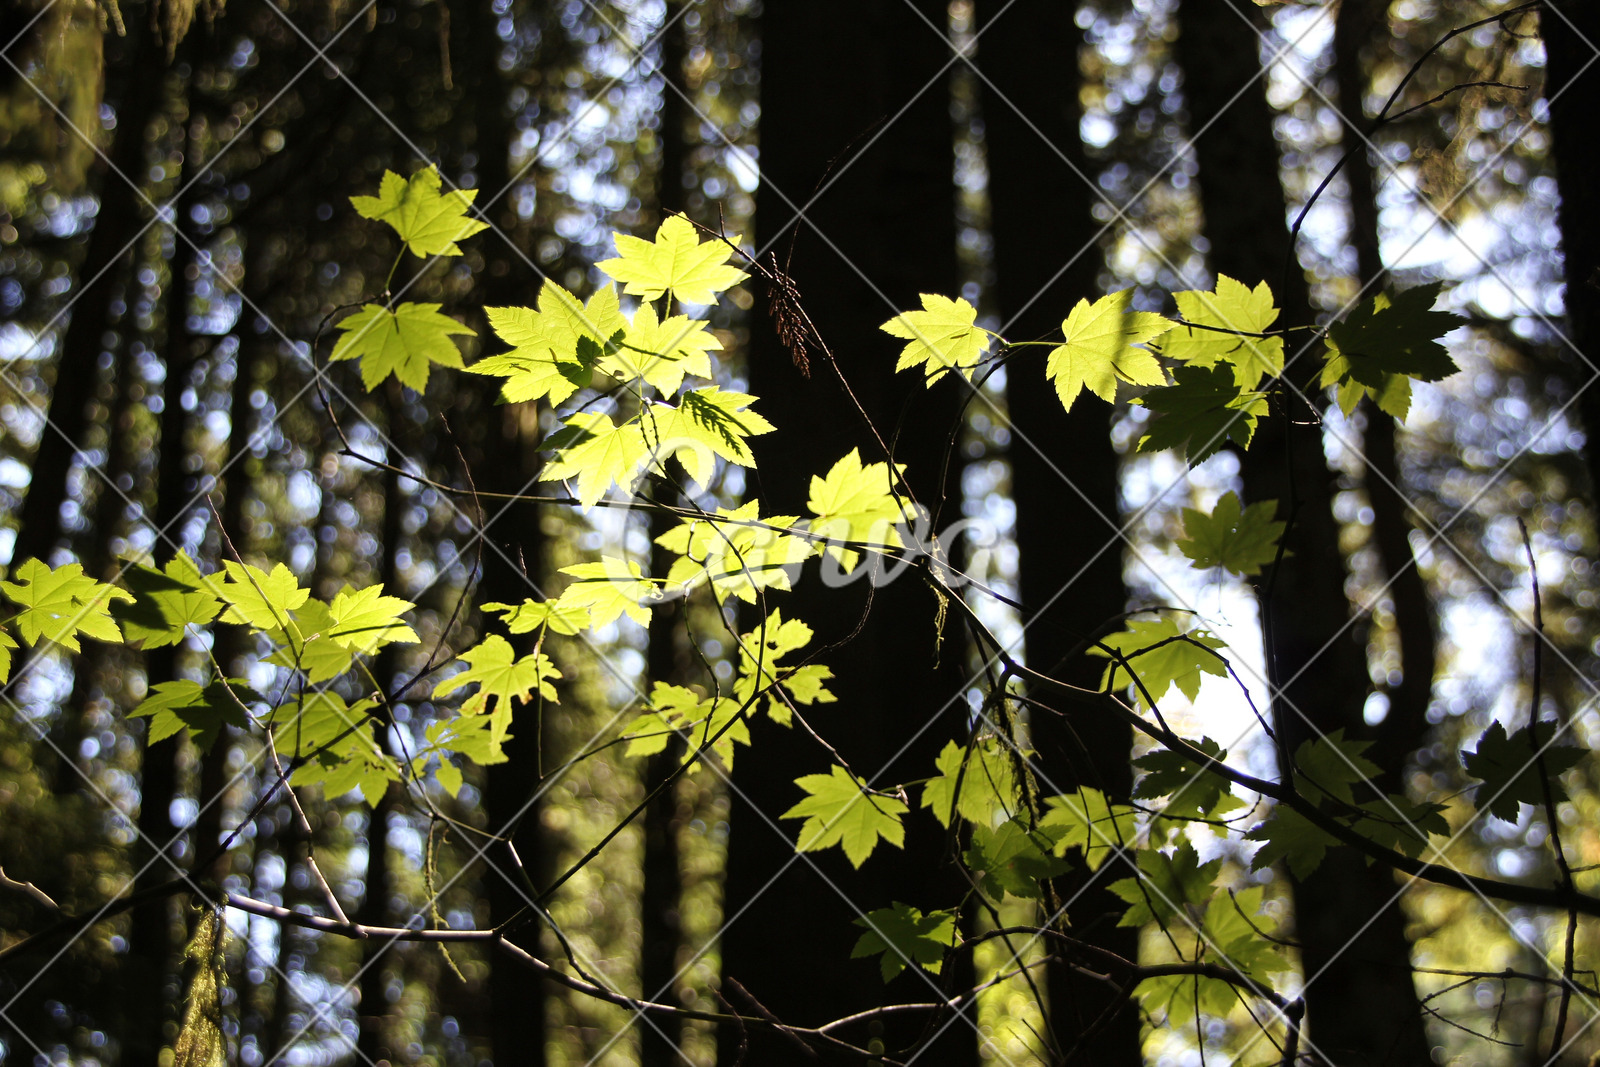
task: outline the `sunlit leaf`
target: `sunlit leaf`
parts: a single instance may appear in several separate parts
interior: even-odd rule
[[[1230,491],[1221,497],[1209,515],[1195,509],[1184,508],[1185,537],[1177,541],[1177,546],[1197,569],[1220,567],[1239,576],[1255,575],[1276,559],[1278,542],[1287,526],[1286,522],[1274,521],[1277,505],[1275,500],[1261,501],[1241,510],[1241,502],[1236,492]]]
[[[671,215],[663,221],[653,242],[619,233],[613,234],[619,256],[595,264],[599,269],[625,286],[624,292],[653,301],[671,291],[679,301],[700,305],[714,304],[717,294],[747,278],[746,273],[726,264],[739,240],[736,235],[729,243],[716,238],[701,242],[693,225],[683,215]]]
[[[965,299],[951,299],[935,294],[923,293],[920,297],[924,310],[902,312],[879,328],[894,337],[907,340],[896,366],[897,372],[922,366],[929,386],[951,370],[970,377],[970,368],[979,362],[988,346],[989,334],[975,325],[976,308]]]
[[[466,214],[477,194],[477,189],[456,190],[441,194],[442,181],[436,167],[428,166],[415,172],[408,181],[392,171],[385,171],[378,196],[351,196],[351,203],[362,217],[384,222],[392,226],[414,255],[420,257],[461,255],[456,242],[484,230],[488,223],[467,218]]]
[[[810,795],[783,814],[781,818],[805,818],[795,846],[801,852],[820,850],[836,844],[841,845],[851,863],[859,868],[881,840],[897,847],[903,847],[904,831],[901,821],[908,809],[900,800],[865,792],[865,784],[838,765],[833,765],[828,774],[813,774],[797,779],[796,784]]]
[[[1166,385],[1167,377],[1153,353],[1140,346],[1171,330],[1175,324],[1163,316],[1148,312],[1130,312],[1132,288],[1104,296],[1092,304],[1081,299],[1063,322],[1064,343],[1049,352],[1045,375],[1053,380],[1064,408],[1069,411],[1078,395],[1085,388],[1108,403],[1115,401],[1118,382],[1149,386]]]
[[[134,601],[133,594],[88,577],[80,564],[72,563],[52,569],[37,559],[28,559],[12,571],[17,581],[0,582],[0,590],[22,610],[12,619],[24,641],[33,646],[43,638],[73,651],[80,651],[79,636],[111,643],[120,643],[123,637],[109,611],[113,601]]]
[[[953,911],[935,911],[924,915],[919,909],[895,901],[890,908],[876,909],[853,921],[855,925],[866,928],[852,949],[851,958],[864,958],[881,954],[880,972],[886,984],[902,972],[909,963],[914,963],[935,974],[940,972],[945,953],[954,946],[957,935],[957,914]]]
[[[461,354],[451,335],[474,335],[474,330],[439,312],[439,303],[402,303],[392,311],[378,304],[368,304],[336,324],[343,333],[329,357],[330,362],[360,359],[362,382],[370,392],[392,374],[403,384],[420,393],[426,390],[431,365],[435,363],[457,369],[463,369]]]

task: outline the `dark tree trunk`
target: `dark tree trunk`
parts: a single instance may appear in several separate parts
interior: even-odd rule
[[[670,787],[654,800],[643,814],[643,888],[640,901],[641,981],[643,997],[675,1004],[679,952],[683,942],[681,918],[682,878],[678,837],[686,817],[680,811],[682,789]],[[686,156],[686,127],[690,114],[684,81],[687,32],[680,3],[671,3],[665,13],[671,24],[662,39],[662,72],[665,80],[660,118],[660,167],[656,187],[659,219],[684,210]],[[647,665],[650,682],[684,685],[689,681],[680,632],[686,621],[685,602],[674,600],[659,605],[651,612]],[[639,1021],[641,1067],[677,1067],[682,1061],[683,1028],[674,1020],[657,1017]],[[676,741],[646,762],[642,783],[648,791],[674,771],[683,757],[683,745]],[[652,575],[666,575],[672,556],[653,541],[677,523],[653,512],[648,525],[652,543]]]
[[[109,294],[118,280],[118,263],[127,255],[146,215],[139,187],[129,183],[145,173],[146,130],[158,104],[162,82],[159,50],[141,19],[130,19],[127,39],[122,44],[118,78],[126,86],[116,104],[117,126],[100,179],[99,205],[83,262],[78,271],[69,321],[61,339],[45,426],[33,461],[28,489],[18,514],[18,531],[12,555],[13,563],[36,557],[47,562],[60,537],[60,509],[67,493],[67,477],[75,451],[81,446],[87,423],[87,406],[99,374],[98,365],[111,313]]]
[[[1078,299],[1095,299],[1103,260],[1090,208],[1097,198],[1079,133],[1081,115],[1077,58],[1084,39],[1071,6],[1044,0],[1017,0],[1016,4],[980,3],[978,65],[984,77],[983,117],[988,155],[996,289],[1004,336],[1015,341],[1059,336],[1061,322]],[[1096,686],[1102,666],[1081,653],[1087,638],[1099,636],[1125,607],[1117,455],[1111,441],[1109,408],[1087,395],[1067,414],[1043,376],[1043,348],[1023,349],[1008,367],[1007,401],[1012,429],[1011,461],[1022,600],[1028,611],[1025,648],[1029,664],[1077,686]],[[1069,707],[1066,721],[1037,713],[1029,720],[1041,788],[1053,794],[1088,785],[1126,801],[1132,785],[1131,729],[1111,716],[1078,714]],[[1050,1025],[1062,1053],[1075,1049],[1075,1063],[1140,1064],[1140,1018],[1131,1003],[1064,967],[1049,970]],[[1069,912],[1073,933],[1129,959],[1137,959],[1139,931],[1115,926],[1125,905],[1101,889],[1082,890],[1128,876],[1126,865],[1113,861],[1094,875],[1075,873],[1057,881],[1060,900],[1077,898]],[[1108,1009],[1115,1017],[1096,1027]]]
[[[1573,365],[1570,372],[1579,386],[1590,383],[1600,368],[1600,223],[1600,189],[1596,189],[1595,174],[1600,161],[1593,125],[1600,102],[1600,65],[1594,65],[1593,41],[1600,40],[1600,12],[1594,4],[1573,0],[1551,0],[1539,18],[1547,56],[1547,79],[1543,95],[1549,103],[1554,155],[1559,183],[1560,203],[1558,214],[1565,276],[1568,351],[1562,353]],[[1600,486],[1600,389],[1591,384],[1580,395],[1579,406],[1587,438],[1586,447],[1592,486]]]
[[[1368,689],[1365,649],[1347,626],[1351,608],[1344,591],[1337,525],[1330,508],[1335,487],[1311,415],[1297,397],[1265,419],[1242,464],[1248,500],[1277,499],[1281,513],[1293,515],[1288,538],[1292,553],[1261,586],[1269,679],[1280,692],[1272,707],[1283,751],[1291,753],[1304,741],[1340,728],[1358,739],[1372,736],[1361,715]],[[1279,165],[1255,32],[1225,0],[1185,0],[1177,46],[1190,118],[1200,170],[1200,194],[1213,269],[1252,285],[1265,278],[1275,288],[1285,327],[1310,321],[1306,279],[1289,249]],[[1429,1049],[1410,969],[1410,957],[1393,874],[1346,849],[1335,849],[1312,878],[1293,881],[1294,912],[1306,976],[1308,1048],[1337,1063],[1427,1063]],[[1297,348],[1289,344],[1287,378],[1302,382],[1311,374],[1315,353],[1296,358]],[[1389,767],[1380,784],[1394,792],[1401,768]]]
[[[1398,447],[1399,426],[1393,418],[1369,403],[1362,407],[1367,423],[1363,444],[1367,466],[1366,489],[1374,512],[1373,539],[1394,607],[1394,624],[1400,640],[1402,678],[1386,689],[1390,704],[1386,719],[1372,733],[1376,744],[1366,754],[1382,767],[1398,775],[1428,728],[1426,713],[1431,698],[1436,662],[1437,633],[1434,609],[1411,547],[1412,507],[1404,492]],[[1367,125],[1362,102],[1369,82],[1362,53],[1387,32],[1386,6],[1373,0],[1343,0],[1335,24],[1335,72],[1338,84],[1337,101],[1346,121],[1358,126],[1345,129],[1345,145],[1357,144]],[[1383,290],[1388,280],[1381,253],[1372,153],[1361,148],[1344,166],[1350,196],[1351,242],[1357,254],[1358,279],[1366,297]]]
[[[923,504],[949,495],[943,522],[959,515],[958,479],[940,468],[955,421],[959,387],[948,380],[929,392],[918,375],[894,374],[896,345],[877,328],[899,310],[917,308],[919,292],[953,294],[956,284],[952,129],[942,2],[824,2],[767,5],[762,22],[763,181],[757,199],[757,238],[786,258],[796,207],[807,203],[791,267],[810,315],[839,358],[839,367]],[[733,979],[781,1019],[812,1025],[883,1002],[933,996],[924,973],[907,973],[885,989],[875,965],[848,957],[862,929],[851,924],[860,914],[900,900],[925,910],[958,906],[966,889],[943,833],[924,815],[907,817],[905,850],[882,846],[855,872],[837,849],[795,857],[796,822],[777,819],[804,795],[792,779],[825,770],[831,759],[797,727],[787,730],[761,719],[735,768],[726,890],[722,996],[744,1013],[757,1011],[730,983]],[[818,661],[833,668],[841,702],[808,713],[858,773],[877,786],[925,778],[945,741],[964,735],[968,714],[961,634],[936,632],[936,600],[913,573],[877,589],[865,627],[846,645],[868,600],[865,583],[826,589],[810,563],[794,593],[773,598],[775,607],[814,626]],[[779,432],[757,444],[763,514],[803,514],[808,481],[855,447],[867,463],[886,458],[825,359],[815,354],[806,379],[762,320],[751,329],[750,386]],[[976,1058],[972,1020],[956,1019],[926,1056],[931,1062],[962,1063]],[[790,1042],[751,1031],[749,1062],[778,1065],[812,1062]],[[892,1052],[919,1040],[920,1021],[853,1038],[877,1038]],[[937,981],[961,989],[971,973],[951,967]],[[741,1034],[723,1028],[724,1058],[732,1063]]]

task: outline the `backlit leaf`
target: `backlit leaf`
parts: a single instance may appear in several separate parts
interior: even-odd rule
[[[463,369],[462,355],[450,336],[460,334],[473,335],[474,331],[451,318],[439,313],[440,304],[407,302],[391,311],[377,304],[368,304],[336,325],[343,332],[329,357],[334,362],[360,358],[363,385],[370,392],[392,374],[403,384],[420,393],[425,391],[432,363],[458,369]]]
[[[866,928],[851,952],[852,958],[864,958],[881,954],[880,972],[886,984],[904,970],[908,963],[914,963],[935,974],[940,972],[945,953],[954,946],[957,934],[956,913],[952,911],[935,911],[924,915],[919,909],[895,901],[890,908],[876,909],[853,921],[855,925]]]
[[[205,686],[190,680],[175,680],[154,684],[146,697],[129,713],[130,717],[152,717],[146,742],[157,743],[185,730],[202,752],[208,751],[226,724],[245,730],[251,721],[241,704],[263,700],[241,680],[217,681]]]
[[[545,440],[543,448],[557,450],[557,456],[542,469],[540,479],[546,481],[576,479],[576,494],[582,506],[589,507],[598,502],[613,485],[629,491],[649,453],[637,418],[617,426],[607,414],[596,412],[576,412],[567,417],[565,426]]]
[[[17,581],[0,582],[0,590],[22,609],[13,620],[24,641],[31,646],[43,638],[73,651],[81,651],[78,637],[83,636],[109,643],[121,643],[122,636],[110,613],[113,600],[134,601],[133,594],[88,577],[80,564],[72,563],[53,569],[36,559],[28,559],[12,571]]]
[[[810,795],[783,814],[781,818],[805,818],[795,847],[801,852],[820,850],[836,844],[841,845],[851,863],[859,869],[880,841],[903,848],[904,832],[901,820],[908,809],[904,803],[893,798],[864,792],[865,785],[840,766],[834,765],[828,774],[806,775],[795,782]]]
[[[1175,324],[1163,316],[1148,312],[1129,312],[1133,292],[1132,288],[1104,296],[1092,304],[1081,299],[1063,322],[1064,343],[1050,351],[1046,368],[1047,377],[1053,380],[1064,408],[1069,411],[1080,392],[1086,388],[1107,403],[1115,401],[1118,382],[1149,386],[1165,385],[1168,379],[1152,352],[1139,346],[1171,330]]]
[[[599,269],[625,286],[624,292],[653,301],[670,292],[681,302],[702,305],[715,304],[717,294],[737,284],[748,276],[744,272],[727,264],[739,239],[735,236],[730,243],[715,238],[701,242],[694,226],[683,215],[671,215],[663,221],[653,242],[619,233],[613,234],[619,256],[595,264]]]
[[[1162,354],[1192,367],[1211,368],[1220,363],[1230,364],[1238,390],[1256,390],[1263,377],[1279,375],[1284,367],[1284,342],[1281,336],[1260,337],[1246,335],[1266,333],[1279,316],[1270,288],[1264,280],[1253,289],[1225,275],[1219,275],[1214,292],[1188,291],[1174,294],[1180,316],[1190,325],[1180,326],[1164,337],[1161,344]]]
[[[210,587],[221,583],[200,574],[198,567],[186,553],[181,550],[160,570],[140,565],[130,565],[123,571],[122,580],[136,597],[131,601],[112,604],[111,615],[120,623],[125,641],[145,649],[180,644],[190,626],[202,626],[211,622],[222,611],[222,604]]]
[[[1231,440],[1246,448],[1252,439],[1258,418],[1267,414],[1269,406],[1263,393],[1241,392],[1234,378],[1225,368],[1186,366],[1174,370],[1174,384],[1150,390],[1137,400],[1153,414],[1146,434],[1139,442],[1137,451],[1148,452],[1182,448],[1190,465],[1201,463]]]
[[[965,299],[951,299],[935,294],[923,293],[920,297],[924,310],[902,312],[879,328],[894,337],[907,340],[896,366],[896,372],[922,366],[929,386],[952,369],[970,377],[970,368],[980,360],[988,346],[989,334],[975,325],[976,308]]]
[[[419,639],[415,631],[398,617],[416,606],[412,603],[395,597],[382,595],[382,584],[357,590],[347,586],[335,596],[330,606],[332,627],[328,635],[335,642],[356,652],[371,654],[389,643],[417,643]]]
[[[858,551],[838,542],[854,542],[900,548],[903,544],[896,527],[904,521],[909,507],[891,492],[892,482],[887,463],[862,464],[858,449],[853,449],[832,467],[825,477],[812,476],[807,507],[815,517],[808,526],[813,536],[828,540],[826,551],[838,561],[846,574],[854,571],[860,558]]]
[[[466,214],[477,194],[477,189],[456,190],[441,194],[442,181],[436,167],[428,166],[415,172],[408,181],[392,171],[385,171],[378,196],[351,196],[351,203],[362,217],[384,222],[392,226],[414,255],[425,258],[432,255],[455,256],[462,254],[456,242],[484,230],[488,223],[467,218]]]
[[[649,626],[649,611],[641,602],[660,599],[658,583],[646,576],[637,562],[604,556],[601,560],[562,568],[561,573],[570,575],[577,579],[563,591],[560,600],[562,606],[588,608],[592,626],[597,628],[607,625],[623,615],[642,626]]]
[[[1198,696],[1203,673],[1225,678],[1227,674],[1226,662],[1212,651],[1226,647],[1226,643],[1203,630],[1185,631],[1176,616],[1163,616],[1154,620],[1128,619],[1125,631],[1104,636],[1100,642],[1119,652],[1136,674],[1143,687],[1134,689],[1141,704],[1146,703],[1145,690],[1151,700],[1160,701],[1173,685],[1192,701]],[[1113,661],[1105,670],[1101,684],[1108,690],[1115,690],[1134,683],[1121,663]],[[1110,653],[1098,646],[1087,649],[1090,655],[1111,658]]]
[[[498,635],[490,634],[478,645],[459,654],[458,659],[468,664],[468,668],[440,682],[432,692],[435,699],[441,698],[466,685],[477,684],[480,689],[460,706],[461,716],[487,715],[491,720],[491,739],[497,743],[507,737],[511,721],[513,702],[527,703],[537,689],[542,699],[557,702],[558,694],[551,682],[563,676],[546,655],[537,653],[517,658],[510,643]]]
[[[277,563],[270,574],[250,565],[228,560],[223,562],[227,578],[220,591],[228,606],[221,616],[221,622],[247,625],[264,630],[280,629],[289,624],[292,612],[306,603],[310,591],[300,587],[294,574],[285,564]]]
[[[1508,735],[1500,722],[1492,722],[1480,738],[1476,749],[1462,753],[1462,760],[1468,774],[1483,781],[1475,795],[1475,804],[1479,810],[1510,823],[1518,822],[1520,804],[1526,803],[1540,808],[1544,803],[1544,779],[1540,773],[1540,762],[1547,773],[1552,800],[1558,802],[1568,798],[1558,776],[1574,766],[1586,752],[1572,745],[1552,743],[1559,724],[1544,720],[1533,724],[1531,737],[1527,725]],[[1540,760],[1535,760],[1535,751],[1540,752]]]
[[[1276,559],[1278,542],[1286,528],[1286,522],[1274,521],[1277,505],[1275,500],[1262,501],[1242,509],[1238,495],[1232,490],[1221,497],[1209,515],[1195,509],[1183,509],[1186,536],[1176,544],[1197,570],[1220,567],[1240,576],[1255,575]]]

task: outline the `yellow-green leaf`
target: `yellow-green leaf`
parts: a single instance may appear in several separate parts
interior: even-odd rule
[[[310,591],[300,587],[294,574],[285,564],[277,563],[269,574],[253,566],[229,560],[223,562],[227,578],[219,593],[228,605],[221,617],[221,622],[248,625],[264,630],[281,629],[289,624],[291,612],[305,604]]]
[[[1209,368],[1220,362],[1230,364],[1239,390],[1255,390],[1263,376],[1275,376],[1282,372],[1284,361],[1283,337],[1248,336],[1266,332],[1279,316],[1270,288],[1264,280],[1253,289],[1232,278],[1219,274],[1214,292],[1192,291],[1174,293],[1180,316],[1194,326],[1181,326],[1165,336],[1160,347],[1163,354],[1194,367]]]
[[[1166,376],[1152,352],[1139,346],[1170,331],[1176,324],[1157,313],[1131,311],[1132,288],[1102,297],[1093,304],[1081,299],[1063,322],[1064,343],[1050,351],[1046,367],[1047,377],[1054,381],[1063,406],[1068,410],[1084,387],[1107,403],[1115,401],[1118,381],[1134,385],[1157,386],[1166,384]]]
[[[1261,569],[1276,559],[1278,542],[1286,528],[1286,522],[1274,521],[1277,504],[1275,500],[1261,501],[1243,509],[1236,493],[1231,491],[1219,499],[1210,516],[1195,509],[1184,508],[1185,537],[1177,541],[1177,546],[1197,569],[1220,567],[1240,576],[1257,575]]]
[[[432,363],[459,369],[463,367],[460,352],[450,336],[459,334],[473,335],[474,331],[451,318],[439,313],[440,304],[407,302],[391,311],[377,304],[368,304],[336,325],[343,332],[329,357],[330,361],[361,359],[361,376],[366,390],[371,391],[392,374],[403,384],[420,393],[425,391]]]
[[[596,412],[576,412],[568,416],[564,427],[546,439],[543,448],[557,450],[557,457],[543,468],[539,478],[544,481],[576,479],[576,496],[584,507],[593,506],[614,484],[626,491],[632,488],[639,470],[649,454],[638,418],[617,426],[607,414]]]
[[[613,235],[620,256],[597,263],[599,269],[623,284],[627,294],[654,301],[671,291],[680,302],[701,305],[715,304],[717,294],[741,282],[748,275],[727,263],[739,239],[736,235],[730,243],[717,239],[701,242],[694,227],[683,215],[672,215],[662,222],[654,242],[618,233]]]
[[[362,217],[384,222],[392,226],[414,255],[425,258],[432,255],[455,256],[462,254],[456,242],[488,228],[486,223],[464,217],[477,195],[477,189],[457,190],[441,194],[442,183],[437,168],[430,166],[416,171],[408,181],[392,171],[385,171],[378,196],[352,196],[351,203]]]
[[[652,305],[645,303],[639,307],[622,340],[599,364],[603,372],[620,381],[644,380],[664,397],[670,397],[677,393],[687,374],[706,379],[713,376],[709,353],[722,349],[722,344],[710,330],[709,323],[680,315],[671,316],[659,321]]]
[[[561,572],[577,579],[563,591],[559,601],[565,608],[577,607],[589,609],[592,627],[602,627],[624,615],[643,627],[649,625],[649,611],[641,605],[642,601],[660,599],[658,583],[645,576],[637,562],[604,556],[601,560],[562,568]]]
[[[952,300],[939,294],[920,294],[923,310],[902,312],[879,328],[894,337],[907,340],[896,366],[896,372],[922,366],[929,386],[952,369],[970,377],[970,368],[979,362],[988,346],[989,334],[975,325],[976,308],[965,299]]]
[[[795,848],[801,852],[821,850],[836,844],[841,845],[853,866],[860,868],[881,839],[896,847],[903,847],[905,831],[900,821],[908,809],[904,803],[893,798],[865,792],[865,784],[837,764],[826,774],[806,775],[795,782],[810,795],[783,814],[781,818],[804,818]]]
[[[645,440],[653,455],[663,460],[669,456],[677,459],[693,481],[703,487],[709,484],[716,456],[746,467],[755,467],[755,460],[747,439],[773,431],[772,424],[748,407],[756,398],[748,394],[723,390],[714,385],[684,393],[677,408],[659,404],[649,405],[639,421]]]
[[[328,634],[333,641],[356,652],[371,654],[389,643],[415,643],[420,640],[414,630],[399,620],[401,614],[414,608],[414,604],[399,598],[382,595],[382,584],[357,590],[347,586],[336,595],[330,606],[332,628]]]
[[[479,691],[460,706],[461,716],[487,715],[491,723],[491,739],[497,743],[507,737],[511,720],[513,701],[527,703],[536,689],[544,700],[557,702],[557,692],[551,682],[563,676],[546,655],[537,652],[517,659],[510,643],[498,635],[489,635],[477,646],[461,653],[458,658],[469,665],[466,669],[440,682],[433,691],[434,699],[441,698],[468,684],[479,684]]]
[[[88,577],[80,564],[66,564],[53,570],[38,559],[28,559],[14,570],[15,582],[0,582],[0,590],[23,610],[13,620],[24,640],[31,646],[43,638],[73,651],[81,651],[79,635],[110,643],[121,643],[122,637],[110,613],[112,600],[133,601],[133,594]]]
[[[220,583],[200,574],[198,565],[182,550],[160,570],[140,565],[128,565],[123,572],[123,581],[135,595],[134,601],[113,603],[110,613],[121,625],[125,640],[140,647],[151,648],[177,644],[183,640],[189,626],[210,623],[222,609],[222,603],[210,588]]]
[[[855,571],[861,553],[839,542],[851,542],[900,548],[903,543],[896,528],[911,514],[910,507],[893,494],[888,464],[882,462],[863,465],[857,449],[853,449],[834,465],[825,477],[812,476],[807,507],[815,517],[809,524],[811,535],[829,542],[825,550],[838,561],[845,573]]]

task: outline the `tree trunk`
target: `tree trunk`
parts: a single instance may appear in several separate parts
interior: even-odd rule
[[[1059,333],[1062,321],[1078,299],[1096,299],[1103,260],[1090,207],[1097,200],[1080,135],[1078,54],[1084,42],[1071,7],[1044,0],[1019,0],[1014,4],[980,3],[978,65],[984,77],[983,117],[988,155],[996,290],[1006,338],[1031,341]],[[1007,367],[1007,402],[1013,438],[1010,453],[1022,600],[1027,609],[1025,648],[1029,664],[1077,686],[1097,686],[1101,663],[1082,654],[1086,639],[1105,633],[1110,619],[1125,610],[1117,456],[1111,440],[1109,408],[1086,396],[1069,415],[1043,380],[1044,348],[1023,349]],[[1029,724],[1041,788],[1052,795],[1087,785],[1126,801],[1132,785],[1132,729],[1108,715],[1069,712],[1065,720],[1035,713]],[[1106,987],[1058,965],[1049,971],[1051,1028],[1062,1052],[1075,1048],[1077,1063],[1139,1065],[1140,1017],[1127,998],[1106,997]],[[1103,886],[1130,873],[1122,862],[1111,862],[1094,875],[1078,871],[1056,881],[1060,900],[1076,899],[1069,913],[1073,933],[1129,959],[1138,959],[1138,931],[1115,926],[1124,906]],[[1095,1025],[1107,1011],[1115,1013],[1105,1025]]]
[[[1320,433],[1297,398],[1263,422],[1242,464],[1246,498],[1279,500],[1280,515],[1293,516],[1287,539],[1293,554],[1274,568],[1262,585],[1262,611],[1270,681],[1279,695],[1271,704],[1282,751],[1291,753],[1303,742],[1342,727],[1352,738],[1372,737],[1361,715],[1368,689],[1365,649],[1346,626],[1351,609],[1343,587],[1345,568],[1328,563],[1342,558],[1331,504],[1335,487],[1322,450]],[[1264,279],[1273,285],[1282,311],[1280,327],[1307,323],[1311,318],[1307,281],[1289,249],[1279,162],[1255,32],[1225,0],[1185,0],[1176,54],[1187,75],[1184,85],[1200,171],[1200,197],[1214,270],[1252,285]],[[1334,849],[1313,878],[1292,881],[1294,911],[1306,977],[1307,1049],[1336,1063],[1425,1063],[1429,1047],[1410,970],[1410,957],[1393,874],[1346,849]],[[1312,371],[1312,354],[1299,358],[1291,342],[1286,378],[1303,382]],[[1388,767],[1380,784],[1394,792],[1401,767]]]
[[[919,375],[895,375],[895,343],[877,329],[898,311],[918,307],[917,293],[953,293],[957,282],[954,223],[953,146],[943,2],[824,2],[767,5],[762,17],[763,179],[757,199],[757,237],[786,263],[795,208],[808,202],[790,267],[809,313],[839,359],[840,369],[921,501],[933,507],[946,494],[945,523],[959,514],[959,480],[941,475],[946,443],[957,427],[958,386],[947,380],[930,392]],[[945,835],[925,816],[907,818],[904,851],[883,845],[855,872],[838,850],[795,856],[796,823],[777,818],[804,795],[792,779],[826,769],[831,758],[797,726],[787,731],[763,719],[752,723],[753,745],[739,754],[732,787],[722,994],[740,1012],[759,1012],[729,981],[735,980],[778,1018],[811,1026],[892,999],[932,997],[928,975],[913,968],[886,990],[875,965],[850,958],[859,915],[900,900],[925,910],[956,907],[967,891]],[[793,593],[773,598],[773,606],[814,626],[817,661],[832,667],[842,702],[807,712],[858,773],[877,786],[925,778],[945,741],[966,735],[967,711],[961,635],[937,632],[935,600],[913,573],[876,590],[864,627],[851,639],[869,595],[865,582],[828,590],[810,563]],[[826,359],[813,353],[807,379],[762,319],[751,328],[750,388],[779,432],[757,445],[763,514],[805,514],[806,484],[854,447],[868,463],[886,458]],[[928,1059],[943,1063],[969,1062],[976,1056],[972,1021],[958,1018],[944,1029]],[[749,1063],[811,1063],[793,1043],[751,1030]],[[876,1037],[889,1052],[915,1044],[924,1033],[921,1019],[874,1034],[848,1032],[856,1041]],[[971,976],[966,967],[948,968],[936,983],[959,990]],[[723,1027],[724,1060],[732,1063],[743,1035]]]

